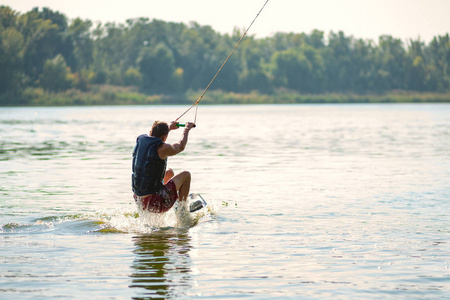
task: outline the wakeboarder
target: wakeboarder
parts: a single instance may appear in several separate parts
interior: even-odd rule
[[[187,170],[175,175],[171,168],[166,170],[168,157],[176,155],[184,150],[188,141],[189,131],[196,126],[188,121],[185,126],[179,142],[172,144],[165,143],[170,131],[178,129],[178,124],[175,120],[168,125],[166,122],[155,121],[152,127],[149,135],[145,134],[138,136],[133,152],[132,169],[132,188],[136,203],[144,210],[156,213],[162,213],[166,212],[174,205],[177,200],[182,203],[186,204],[190,189],[191,175]]]

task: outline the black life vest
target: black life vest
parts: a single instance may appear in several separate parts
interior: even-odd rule
[[[166,168],[167,158],[163,160],[158,155],[158,147],[164,142],[159,138],[150,136],[143,134],[138,137],[137,140],[136,145],[133,151],[132,172],[132,191],[138,196],[143,196],[155,193],[159,191],[163,184],[163,181]]]

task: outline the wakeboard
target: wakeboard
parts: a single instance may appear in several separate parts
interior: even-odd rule
[[[205,200],[200,194],[196,193],[192,193],[188,195],[189,204],[190,202],[189,207],[191,213],[194,212],[198,211],[206,207],[207,206],[207,202]]]

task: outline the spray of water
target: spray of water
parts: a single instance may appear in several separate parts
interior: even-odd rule
[[[206,222],[214,218],[218,213],[220,206],[213,201],[208,201],[207,206],[193,213],[189,211],[189,202],[177,202],[172,209],[165,213],[153,213],[142,209],[131,202],[127,203],[124,198],[123,204],[89,213],[85,212],[79,214],[41,217],[24,223],[10,223],[0,224],[0,233],[13,233],[28,232],[32,233],[55,232],[74,234],[95,233],[133,233],[146,234],[163,229],[188,229],[201,223]]]
[[[192,214],[189,210],[189,202],[177,202],[172,209],[165,213],[154,213],[144,210],[140,207],[135,205],[130,205],[116,208],[99,214],[103,223],[97,231],[104,232],[142,233],[150,233],[157,230],[170,228],[187,229],[212,219],[217,213],[217,207],[212,200],[208,206]]]

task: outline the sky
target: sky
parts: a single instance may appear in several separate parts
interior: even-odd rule
[[[342,31],[348,36],[377,41],[380,35],[390,35],[405,41],[419,38],[423,41],[428,43],[433,37],[450,33],[450,0],[270,0],[250,30],[248,34],[260,38],[271,36],[278,32],[310,33],[314,29],[324,31],[326,37],[331,30],[335,32]],[[6,5],[23,14],[35,7],[46,7],[65,14],[69,19],[80,18],[103,23],[109,22],[124,23],[126,19],[143,17],[171,22],[181,22],[187,24],[193,20],[202,25],[209,25],[216,31],[222,33],[231,33],[235,27],[246,29],[267,0],[107,0],[0,0],[0,5]]]

